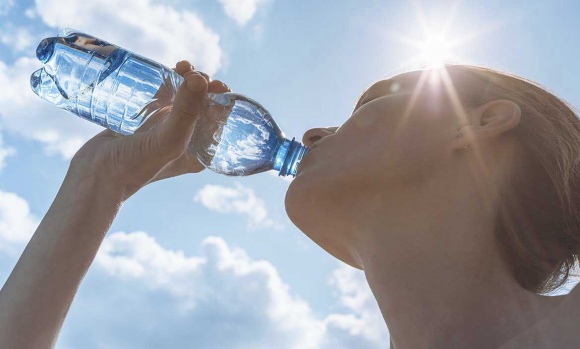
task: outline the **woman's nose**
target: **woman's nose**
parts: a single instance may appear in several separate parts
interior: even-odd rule
[[[329,135],[334,134],[338,127],[331,127],[327,128],[314,128],[309,130],[305,132],[302,139],[302,143],[308,148],[312,148],[313,144],[317,142],[323,138]]]

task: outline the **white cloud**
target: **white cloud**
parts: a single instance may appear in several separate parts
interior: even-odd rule
[[[163,249],[152,237],[143,232],[136,232],[131,234],[117,233],[113,234],[106,239],[100,249],[96,261],[107,273],[125,279],[144,280],[151,286],[165,288],[176,296],[194,297],[191,291],[196,288],[191,284],[192,280],[188,277],[196,274],[204,260],[200,258],[190,257],[185,257],[182,251],[172,251]]]
[[[35,8],[33,7],[31,8],[29,8],[24,11],[24,15],[28,18],[31,19],[35,19],[38,15]]]
[[[383,318],[375,298],[367,282],[363,272],[346,265],[342,265],[334,271],[330,281],[337,289],[339,296],[340,303],[351,312],[344,314],[331,314],[324,319],[327,331],[325,346],[329,348],[388,348],[389,335]]]
[[[6,160],[7,157],[12,156],[17,153],[15,149],[11,147],[5,146],[3,140],[2,135],[0,135],[0,171],[4,168]]]
[[[14,4],[14,0],[0,0],[0,15],[5,16],[3,15],[8,15],[8,14],[13,6]]]
[[[26,200],[13,193],[0,191],[0,250],[5,252],[14,253],[21,245],[29,240],[39,224],[39,220],[31,214],[29,206]]]
[[[241,26],[243,26],[251,20],[255,14],[258,7],[259,6],[265,3],[265,0],[218,0],[222,6],[224,11],[228,17],[232,18],[235,21]]]
[[[220,68],[222,61],[222,53],[219,43],[219,35],[206,26],[194,12],[183,10],[148,0],[99,0],[84,2],[72,1],[36,0],[37,12],[42,20],[49,26],[57,28],[71,27],[113,43],[171,67],[178,61],[185,59],[189,60],[193,65],[211,75],[215,73]]]
[[[28,28],[20,26],[15,26],[11,24],[5,24],[0,30],[0,42],[10,48],[15,52],[21,52],[30,51],[35,49],[34,45],[36,44],[33,39],[33,37]]]
[[[324,324],[315,318],[307,302],[292,294],[270,262],[253,260],[241,249],[229,247],[223,239],[216,237],[207,237],[201,245],[201,257],[186,256],[183,252],[164,249],[153,238],[142,232],[126,234],[119,231],[106,238],[95,260],[101,283],[104,275],[108,275],[108,280],[96,289],[92,286],[84,287],[89,292],[96,291],[94,296],[99,298],[99,305],[88,308],[83,307],[83,313],[72,312],[68,323],[77,325],[75,337],[65,334],[63,341],[67,346],[88,348],[99,347],[115,348],[130,347],[151,348],[160,347],[239,348],[318,348],[324,334]],[[92,302],[86,299],[78,304],[85,305]],[[127,331],[131,321],[133,334]],[[80,299],[85,294],[81,290]],[[89,321],[93,326],[85,326]]]
[[[210,74],[216,73],[222,63],[222,53],[219,43],[219,36],[210,29],[192,11],[182,11],[166,5],[155,4],[150,1],[131,0],[127,1],[99,0],[88,2],[74,2],[37,0],[35,11],[43,22],[54,28],[54,36],[58,32],[57,28],[72,27],[113,42],[121,46],[170,66],[183,59],[187,59],[198,68]],[[0,118],[7,130],[14,131],[27,138],[37,140],[44,144],[46,153],[51,154],[59,154],[66,159],[70,159],[83,144],[103,128],[60,110],[37,97],[30,89],[29,79],[32,72],[41,67],[41,63],[34,57],[21,57],[11,64],[0,61],[0,104],[2,108]],[[0,41],[16,50],[33,50],[30,46],[30,33],[26,27],[6,27],[0,34]]]
[[[65,348],[125,348],[130,347],[149,348],[172,347],[227,348],[328,349],[353,348],[370,349],[387,348],[388,342],[383,320],[377,317],[362,277],[341,267],[333,275],[333,283],[337,288],[340,301],[350,314],[331,314],[322,319],[315,317],[307,301],[294,294],[271,263],[263,260],[253,260],[243,249],[231,247],[220,237],[208,237],[202,243],[200,256],[188,256],[181,250],[173,250],[162,247],[154,238],[143,232],[126,233],[116,232],[106,237],[74,301],[60,336],[58,346]],[[9,246],[22,246],[22,242],[28,239],[38,224],[38,220],[31,216],[26,201],[14,194],[0,192],[0,238],[4,240],[1,251],[6,251]],[[0,253],[2,274],[9,275],[7,267],[16,261],[5,261],[7,255]]]
[[[75,302],[59,343],[72,347],[95,348],[99,347],[116,348],[132,347],[155,348],[171,342],[171,347],[227,348],[315,348],[319,349],[362,348],[375,349],[388,347],[388,336],[384,322],[361,273],[341,266],[332,276],[332,283],[336,286],[340,302],[351,312],[347,314],[332,314],[323,319],[316,318],[306,301],[291,292],[271,263],[261,260],[253,260],[244,250],[231,247],[220,237],[208,237],[202,243],[200,256],[186,256],[184,252],[165,249],[145,232],[124,233],[118,232],[107,237],[95,259],[95,267]]]
[[[346,266],[338,268],[331,277],[331,284],[336,287],[338,299],[347,312],[340,314],[330,314],[322,318],[315,316],[307,301],[293,293],[269,261],[253,260],[243,249],[231,247],[220,237],[208,237],[202,243],[200,256],[187,256],[184,251],[163,248],[154,238],[143,232],[126,233],[116,232],[106,237],[75,299],[59,340],[59,347],[76,348],[125,348],[129,347],[150,348],[171,347],[230,348],[371,349],[388,348],[388,335],[382,318],[362,273]],[[14,265],[15,249],[20,250],[40,223],[31,213],[27,201],[15,194],[0,191],[0,269],[4,278],[10,273],[6,266]]]
[[[42,142],[45,146],[45,151],[49,154],[59,154],[68,159],[72,157],[84,142],[102,129],[102,128],[57,108],[42,100],[33,93],[30,87],[29,81],[31,73],[39,68],[39,64],[36,58],[21,57],[9,66],[0,61],[0,103],[3,107],[0,111],[0,118],[5,129],[18,133],[25,138],[32,139]]]
[[[206,185],[198,192],[194,198],[195,202],[199,202],[207,208],[222,213],[239,213],[247,216],[248,220],[248,226],[250,229],[257,228],[282,228],[280,224],[268,218],[268,214],[265,203],[262,199],[258,198],[252,189],[244,186],[237,182],[235,187],[226,187],[218,185]]]

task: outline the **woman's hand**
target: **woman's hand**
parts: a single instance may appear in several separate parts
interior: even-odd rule
[[[185,78],[176,95],[173,105],[152,116],[149,128],[129,136],[122,136],[108,130],[102,132],[87,142],[74,156],[68,172],[56,197],[0,292],[0,347],[5,348],[51,348],[55,346],[60,330],[77,290],[94,258],[123,201],[149,182],[189,172],[199,172],[204,168],[185,151],[191,138],[201,105],[207,91],[216,92],[227,92],[227,87],[218,81],[210,81],[207,75],[194,71],[191,65],[185,61],[177,64],[176,71]]]
[[[107,129],[98,134],[86,143],[74,156],[69,170],[83,177],[89,177],[111,188],[120,195],[121,200],[125,200],[147,184],[154,181],[187,173],[196,173],[202,171],[204,167],[193,154],[189,154],[186,150],[191,139],[201,106],[207,92],[220,93],[229,91],[228,86],[217,80],[211,81],[206,74],[195,71],[188,61],[181,61],[176,66],[175,71],[184,77],[184,81],[179,88],[172,106],[164,108],[149,118],[146,123],[154,124],[153,127],[142,126],[132,135],[124,136]]]

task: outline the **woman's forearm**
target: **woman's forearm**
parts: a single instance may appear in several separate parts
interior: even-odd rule
[[[62,325],[79,286],[94,258],[122,202],[122,195],[110,186],[100,184],[97,176],[84,176],[70,169],[55,199],[24,251],[8,279],[0,291],[0,341],[2,348],[50,348],[54,346]]]

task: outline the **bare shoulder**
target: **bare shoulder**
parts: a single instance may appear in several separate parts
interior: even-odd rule
[[[517,336],[498,349],[538,349],[542,348],[575,349],[580,348],[580,285],[577,285],[568,295],[564,296],[557,308],[547,317],[526,331]]]

